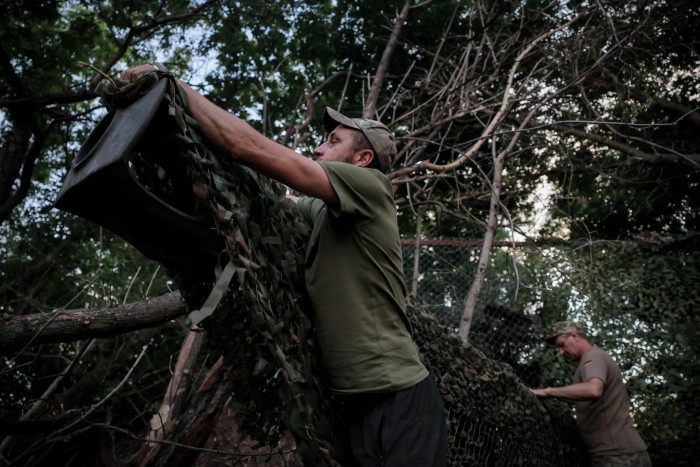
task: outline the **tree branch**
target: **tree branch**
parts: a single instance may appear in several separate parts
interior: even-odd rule
[[[681,163],[689,165],[693,167],[700,167],[700,154],[675,154],[671,153],[659,154],[652,154],[642,151],[622,142],[611,139],[604,136],[577,129],[563,125],[556,124],[551,127],[564,134],[570,134],[580,138],[604,145],[612,149],[618,150],[626,154],[633,160],[651,163]]]
[[[411,9],[412,0],[406,0],[401,12],[396,19],[391,35],[384,50],[369,92],[367,101],[363,110],[363,118],[375,118],[377,103],[379,92],[383,84],[390,60],[396,47],[400,33]]]
[[[66,342],[95,337],[107,337],[140,329],[153,327],[187,313],[187,306],[181,299],[180,292],[174,292],[169,294],[139,302],[121,306],[94,310],[75,309],[71,310],[58,310],[53,313],[40,313],[7,319],[3,323],[3,332],[0,336],[0,352],[4,353],[31,344]]]

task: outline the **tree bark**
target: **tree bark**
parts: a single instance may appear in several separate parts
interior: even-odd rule
[[[416,214],[415,241],[413,251],[413,262],[411,286],[411,296],[416,297],[418,296],[418,281],[420,273],[420,256],[422,233],[422,226],[423,216],[425,211],[424,207],[420,207]]]
[[[465,301],[464,311],[461,319],[458,334],[460,339],[464,342],[468,342],[468,338],[474,311],[484,283],[492,246],[498,226],[498,215],[500,204],[500,196],[505,154],[502,152],[494,157],[491,204],[482,248],[475,275]]]
[[[156,326],[182,315],[187,312],[187,305],[182,301],[179,291],[127,305],[94,310],[73,309],[69,310],[58,310],[52,313],[40,313],[1,320],[4,331],[0,334],[0,353],[4,353],[32,344],[67,342],[96,337],[108,337],[132,331]]]
[[[188,399],[197,369],[202,348],[206,340],[206,332],[189,332],[186,337],[181,347],[174,371],[158,412],[154,414],[149,423],[151,430],[146,438],[156,441],[169,439],[172,435],[175,426],[187,406]],[[163,445],[158,443],[143,444],[141,449],[134,455],[133,459],[141,459],[141,465],[146,465],[160,454]],[[216,369],[220,365],[215,365]]]
[[[187,405],[188,409],[177,422],[176,432],[168,437],[168,441],[178,444],[167,444],[165,448],[160,450],[156,459],[144,459],[139,466],[145,467],[149,465],[168,466],[194,465],[201,451],[193,448],[200,448],[204,446],[214,426],[230,395],[230,388],[226,377],[227,371],[221,356],[211,369],[200,386],[189,400]]]
[[[376,118],[375,116],[378,98],[389,64],[391,58],[398,42],[398,39],[411,8],[412,0],[406,0],[401,12],[396,19],[391,35],[384,50],[370,89],[368,95],[367,101],[364,107],[362,118]]]

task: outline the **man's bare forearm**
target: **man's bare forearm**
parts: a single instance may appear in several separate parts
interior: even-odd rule
[[[549,387],[531,390],[536,396],[544,398],[552,397],[574,401],[587,400],[593,400],[601,397],[604,388],[604,384],[600,379],[592,378],[591,380],[581,383],[559,387]]]

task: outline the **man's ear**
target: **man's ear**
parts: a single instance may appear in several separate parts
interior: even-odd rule
[[[368,167],[372,162],[375,156],[374,152],[370,149],[363,149],[356,152],[354,156],[354,165],[361,167]]]

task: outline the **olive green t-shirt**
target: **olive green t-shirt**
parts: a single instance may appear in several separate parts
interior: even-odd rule
[[[630,407],[628,394],[623,382],[620,369],[608,354],[599,348],[593,347],[582,356],[574,376],[574,383],[580,383],[595,378],[601,379],[605,385],[602,396],[596,400],[586,401],[579,401],[575,402],[577,424],[583,440],[592,455],[618,455],[629,454],[646,450],[647,446],[638,433],[629,414]]]
[[[320,162],[340,200],[339,206],[329,207],[319,199],[304,197],[298,200],[298,209],[313,226],[305,261],[305,279],[314,316],[313,320],[323,365],[330,377],[331,389],[338,393],[388,392],[407,388],[423,380],[429,373],[420,361],[417,348],[410,335],[410,328],[405,313],[405,289],[402,257],[395,209],[390,182],[381,172],[340,162]]]

